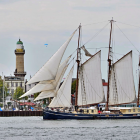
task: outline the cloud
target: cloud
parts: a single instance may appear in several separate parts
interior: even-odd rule
[[[1,18],[0,27],[0,48],[3,52],[0,58],[0,64],[4,63],[8,67],[13,67],[13,72],[15,69],[15,57],[14,50],[16,47],[16,43],[19,38],[20,37],[24,44],[26,53],[25,54],[25,71],[29,71],[32,76],[66,40],[79,25],[81,23],[83,25],[105,21],[105,22],[82,27],[82,39],[83,43],[84,43],[97,33],[113,16],[116,23],[134,44],[138,47],[140,46],[139,36],[140,38],[139,28],[134,27],[119,23],[119,22],[137,25],[139,26],[140,20],[138,17],[140,17],[140,2],[137,0],[99,0],[101,1],[93,0],[46,0],[0,0],[0,20]],[[87,47],[96,47],[108,46],[109,34],[110,24],[102,32],[87,45]],[[122,34],[116,26],[114,26],[115,30],[115,35],[116,43],[115,41],[116,46],[121,46],[127,42],[127,46],[133,47],[128,41]],[[72,49],[77,48],[77,39],[78,33],[76,33],[68,50],[67,54],[74,51]],[[48,47],[44,47],[44,43],[48,43],[50,45]],[[35,62],[39,62],[36,65]],[[10,57],[10,60],[7,58]]]

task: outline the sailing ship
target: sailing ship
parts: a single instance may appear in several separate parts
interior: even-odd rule
[[[80,42],[81,24],[73,33],[70,37],[59,49],[46,63],[26,84],[39,83],[27,92],[20,97],[21,98],[35,93],[40,92],[35,101],[47,98],[53,98],[49,105],[43,112],[43,119],[129,119],[140,118],[140,107],[111,107],[114,106],[137,102],[137,106],[139,106],[139,92],[138,95],[138,100],[136,97],[135,87],[134,83],[132,63],[132,50],[120,59],[117,62],[113,63],[111,54],[112,52],[111,42],[112,30],[112,26],[114,19],[110,20],[111,25],[110,34],[109,46],[108,59],[108,78],[107,99],[105,99],[105,96],[102,82],[101,67],[101,50],[96,53],[97,54],[92,55],[86,50],[85,46],[80,47]],[[71,100],[71,89],[72,77],[74,65],[72,67],[66,78],[61,86],[59,86],[65,73],[70,63],[69,61],[73,55],[71,55],[61,64],[61,60],[68,45],[77,30],[79,30],[78,44],[77,51],[77,60],[76,58],[77,66],[77,78],[76,83],[75,104],[75,108],[72,107]],[[104,112],[100,113],[96,105],[106,102],[106,107]],[[81,60],[81,50],[85,51],[85,55],[90,57],[88,60],[82,63]],[[70,108],[66,113],[65,108]],[[110,112],[110,110],[115,110],[115,112]],[[139,65],[140,68],[140,62]]]

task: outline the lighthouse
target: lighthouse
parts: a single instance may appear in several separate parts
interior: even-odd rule
[[[14,74],[16,77],[25,77],[26,73],[24,70],[24,56],[25,52],[23,44],[23,43],[19,38],[19,40],[16,45],[15,53],[16,57],[16,68]]]

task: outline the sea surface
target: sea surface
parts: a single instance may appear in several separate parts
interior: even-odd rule
[[[0,140],[140,140],[140,119],[130,120],[45,120],[45,121],[40,117],[0,117]]]

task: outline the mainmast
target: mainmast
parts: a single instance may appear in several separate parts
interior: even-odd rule
[[[106,107],[106,111],[108,111],[109,95],[109,87],[111,72],[111,53],[112,55],[111,49],[112,51],[111,47],[111,43],[112,31],[112,24],[114,21],[112,17],[112,20],[110,20],[111,27],[110,32],[109,46],[108,59],[108,81],[107,94],[107,100]]]
[[[139,107],[139,103],[140,93],[140,54],[139,57],[139,84],[138,93],[137,106],[138,107]]]
[[[77,61],[76,59],[77,65],[77,76],[76,85],[76,89],[75,102],[75,110],[77,110],[77,106],[78,92],[78,88],[79,76],[79,72],[80,58],[80,47],[79,49],[80,41],[80,35],[81,23],[79,26],[79,34],[78,41],[77,54]]]

